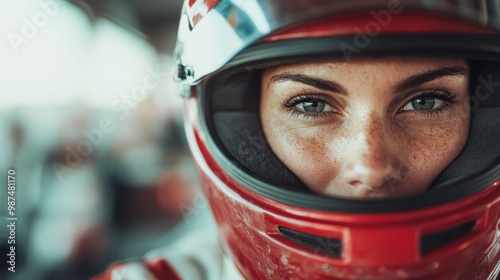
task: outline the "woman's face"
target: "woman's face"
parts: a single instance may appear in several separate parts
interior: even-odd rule
[[[262,77],[260,113],[263,129],[270,146],[281,161],[314,192],[328,196],[348,198],[375,199],[402,197],[422,192],[428,188],[433,181],[458,155],[466,142],[469,128],[469,102],[468,98],[469,68],[467,61],[458,59],[394,58],[366,59],[349,62],[332,62],[310,63],[279,67],[266,70]]]

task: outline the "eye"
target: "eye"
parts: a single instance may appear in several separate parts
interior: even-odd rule
[[[302,110],[309,113],[319,113],[323,112],[326,108],[332,110],[330,106],[326,104],[326,102],[319,100],[310,100],[306,101],[303,101],[295,106]]]
[[[281,107],[285,109],[289,113],[293,116],[299,116],[303,118],[323,118],[332,113],[334,114],[338,112],[332,104],[336,102],[335,101],[326,96],[320,95],[304,94],[285,100],[281,103]]]
[[[442,99],[435,97],[418,97],[413,99],[409,102],[401,109],[402,111],[415,110],[432,110],[440,108],[442,106],[444,102]]]
[[[318,98],[312,97],[298,97],[298,98],[290,100],[290,103],[286,107],[290,108],[295,107],[297,111],[309,114],[318,114],[326,112],[330,112],[335,111],[332,106],[325,101]]]

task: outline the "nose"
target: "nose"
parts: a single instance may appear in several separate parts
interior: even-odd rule
[[[392,187],[401,180],[401,172],[397,165],[387,161],[374,163],[373,161],[367,160],[365,158],[370,156],[362,156],[361,160],[356,161],[348,171],[346,177],[348,184],[355,187],[363,187],[374,190],[386,187],[392,190]]]
[[[393,190],[393,186],[397,184],[402,178],[402,165],[399,160],[397,151],[395,149],[395,141],[392,137],[391,133],[387,132],[388,129],[379,123],[372,122],[371,124],[365,126],[355,134],[347,149],[350,155],[345,170],[345,179],[348,185],[355,187],[362,187],[374,190],[385,188]]]

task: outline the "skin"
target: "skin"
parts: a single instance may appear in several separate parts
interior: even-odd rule
[[[271,147],[279,159],[314,192],[327,196],[357,199],[380,199],[410,196],[425,191],[439,174],[455,159],[466,143],[470,121],[468,93],[469,79],[469,67],[467,61],[460,59],[412,58],[390,57],[379,59],[362,59],[351,62],[324,62],[282,66],[265,70],[262,79],[260,114],[265,135]],[[413,79],[418,76],[427,78]]]

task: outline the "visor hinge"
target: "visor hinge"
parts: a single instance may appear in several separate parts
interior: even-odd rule
[[[194,78],[194,71],[192,67],[183,65],[184,64],[178,64],[177,67],[177,73],[176,77],[178,81],[191,80]]]
[[[188,83],[194,79],[194,71],[192,67],[183,65],[182,63],[178,62],[175,68],[174,68],[176,72],[174,76],[175,79],[177,83],[177,88],[178,94],[182,97],[187,98],[191,97],[195,95],[195,92],[194,87]]]

